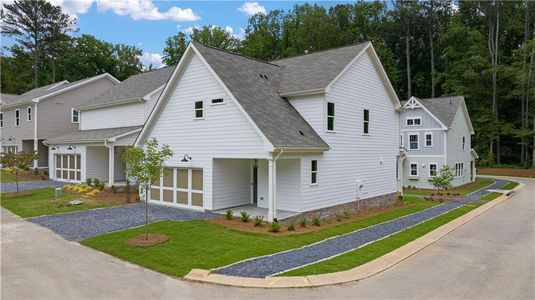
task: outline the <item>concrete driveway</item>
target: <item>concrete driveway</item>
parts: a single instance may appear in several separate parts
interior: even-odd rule
[[[35,298],[40,299],[207,299],[345,299],[366,298],[383,299],[387,298],[494,299],[532,299],[535,295],[535,181],[520,180],[528,185],[518,194],[394,267],[371,278],[356,283],[312,289],[267,290],[261,289],[244,289],[193,283],[169,277],[131,264],[63,239],[49,230],[16,217],[2,209],[1,248],[1,299]]]

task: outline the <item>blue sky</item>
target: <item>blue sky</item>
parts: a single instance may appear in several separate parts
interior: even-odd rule
[[[250,16],[259,12],[268,12],[274,9],[290,9],[297,3],[303,3],[303,1],[171,1],[137,0],[47,0],[56,5],[60,5],[64,11],[77,18],[79,31],[75,35],[90,34],[105,41],[135,45],[145,51],[142,60],[145,64],[151,63],[159,67],[165,39],[181,31],[187,32],[194,27],[201,27],[205,25],[213,25],[225,28],[237,37],[243,38],[243,32],[247,25],[247,21]],[[348,1],[309,1],[327,7]],[[2,45],[10,45],[13,41],[3,38]]]

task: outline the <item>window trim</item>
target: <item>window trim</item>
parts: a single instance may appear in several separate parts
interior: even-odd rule
[[[214,98],[210,100],[210,105],[213,106],[222,105],[226,103],[225,99],[221,97],[222,98]],[[220,102],[216,102],[214,103],[215,100],[221,100]]]
[[[421,116],[418,116],[414,117],[406,117],[405,126],[413,127],[418,126],[422,126],[422,118]],[[418,125],[415,124],[414,120],[418,120],[420,121]],[[409,125],[408,122],[410,120],[412,120],[413,124]]]
[[[27,121],[30,122],[32,121],[33,117],[33,108],[32,106],[28,106],[27,109]]]
[[[336,128],[335,122],[336,110],[336,106],[334,102],[327,102],[326,117],[326,132],[335,132]],[[329,105],[332,104],[333,106],[333,115],[329,115]],[[331,117],[332,119],[332,129],[329,129],[329,121]]]
[[[434,141],[434,136],[433,132],[425,132],[424,135],[424,147],[433,147]],[[430,135],[431,137],[431,144],[429,145],[427,145],[427,136]]]
[[[438,163],[434,162],[429,162],[428,167],[429,171],[428,169],[428,177],[433,177],[433,175],[431,173],[431,165],[434,165],[435,167],[435,177],[438,172]]]
[[[20,109],[16,109],[15,112],[15,116],[14,114],[15,120],[15,127],[19,127],[20,125]]]
[[[80,123],[80,112],[74,108],[71,108],[71,123],[78,124]],[[77,121],[74,121],[74,112],[77,112],[76,118],[77,116]]]
[[[464,162],[460,161],[459,161],[455,163],[455,169],[454,167],[455,174],[455,178],[459,178],[464,177]]]
[[[318,185],[318,160],[311,160],[310,168],[311,166],[310,173],[310,185]],[[315,161],[316,169],[317,170],[314,170],[313,166]],[[315,177],[312,175],[315,174]],[[313,180],[314,179],[316,180]]]
[[[462,150],[466,150],[466,146],[465,148],[466,144],[466,137],[464,136],[462,136]]]
[[[369,109],[363,109],[363,135],[370,135],[370,113]],[[367,112],[368,117],[366,120],[366,113]],[[367,131],[366,128],[366,124],[367,126]]]
[[[413,150],[417,151],[420,150],[419,143],[419,133],[417,133],[411,132],[413,133],[409,133],[408,136],[409,150]],[[411,149],[411,136],[417,136],[417,148],[413,149],[412,147]]]
[[[203,100],[199,100],[194,102],[194,119],[196,120],[200,120],[204,119],[204,102]],[[199,117],[197,117],[197,112],[199,111],[201,112],[201,116]],[[201,103],[201,107],[199,108],[197,108],[197,103]]]
[[[409,177],[418,177],[419,175],[419,163],[417,162],[410,162],[409,167]],[[412,172],[412,166],[415,165],[416,165],[416,175],[413,175]]]

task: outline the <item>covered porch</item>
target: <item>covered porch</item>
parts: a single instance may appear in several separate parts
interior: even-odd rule
[[[276,154],[273,158],[243,159],[213,158],[213,167],[212,210],[217,213],[224,213],[230,208],[238,217],[241,211],[247,211],[251,216],[260,215],[267,221],[282,219],[298,214],[301,209],[301,158],[278,157]]]

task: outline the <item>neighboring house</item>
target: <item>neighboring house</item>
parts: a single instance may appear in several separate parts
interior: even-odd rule
[[[117,79],[107,73],[73,82],[63,81],[34,89],[20,95],[1,94],[0,119],[2,152],[38,151],[39,157],[34,163],[34,168],[48,168],[48,147],[42,144],[43,140],[59,135],[77,131],[79,126],[79,114],[76,108],[85,100],[119,83]]]
[[[53,179],[62,181],[81,182],[89,178],[96,179],[105,182],[109,185],[124,184],[126,179],[123,155],[126,146],[131,146],[149,115],[163,88],[173,71],[174,67],[167,67],[132,76],[119,84],[95,96],[77,107],[80,112],[80,130],[49,138],[45,142],[50,148],[49,154],[50,175]]]
[[[403,186],[415,186],[421,188],[433,188],[429,179],[445,165],[450,166],[455,176],[452,185],[457,186],[474,181],[476,176],[475,160],[477,156],[476,152],[471,148],[471,137],[474,133],[464,98],[460,96],[425,99],[413,97],[404,103],[404,110],[401,116],[401,129],[400,144],[407,150],[407,155],[403,162]]]
[[[395,202],[399,185],[396,178],[399,149],[399,112],[401,105],[371,44],[365,43],[269,62],[253,59],[196,43],[190,43],[137,140],[137,146],[154,137],[161,144],[168,144],[175,155],[165,163],[169,171],[150,191],[150,202],[202,210],[217,210],[248,205],[267,210],[269,222],[282,214],[328,214],[346,209],[351,210]]]

